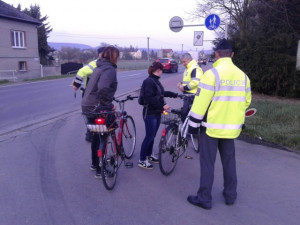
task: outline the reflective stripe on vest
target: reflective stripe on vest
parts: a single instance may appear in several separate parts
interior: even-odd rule
[[[242,128],[242,124],[237,125],[229,124],[211,124],[213,123],[202,122],[201,125],[207,128],[218,129],[224,129],[233,130],[237,130]]]
[[[196,123],[190,120],[189,121],[188,125],[194,128],[199,128],[201,125],[201,123]]]
[[[93,66],[92,66],[89,64],[87,65],[93,72],[94,70]]]
[[[190,116],[196,119],[201,120],[202,120],[204,116],[198,114],[193,112],[194,111],[190,111]]]
[[[230,101],[241,102],[245,102],[246,100],[245,96],[214,96],[212,99],[212,101]]]

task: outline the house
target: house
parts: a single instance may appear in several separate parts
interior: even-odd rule
[[[0,43],[0,79],[20,79],[37,77],[41,75],[41,69],[38,48],[38,36],[37,29],[42,23],[38,20],[22,12],[10,5],[0,0],[0,36],[1,34]]]
[[[142,52],[139,50],[138,50],[134,52],[120,52],[120,58],[122,59],[126,59],[126,54],[130,55],[132,58],[133,59],[141,59],[142,57]]]
[[[158,50],[158,54],[157,52],[159,58],[172,58],[173,54],[173,50],[171,49],[162,49]]]

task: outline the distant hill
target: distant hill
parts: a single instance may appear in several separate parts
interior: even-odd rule
[[[88,45],[83,44],[71,43],[62,43],[52,42],[48,42],[48,45],[53,48],[57,50],[61,50],[62,47],[67,47],[78,48],[82,50],[83,49],[87,49],[94,48]]]

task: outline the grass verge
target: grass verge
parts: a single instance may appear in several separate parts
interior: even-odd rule
[[[242,133],[252,137],[258,138],[265,141],[275,143],[289,148],[300,152],[300,100],[296,100],[290,101],[286,100],[262,99],[257,99],[253,98],[252,102],[250,107],[253,107],[257,109],[257,113],[253,117],[247,118],[245,124],[246,128]]]

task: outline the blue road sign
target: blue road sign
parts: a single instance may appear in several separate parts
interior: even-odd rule
[[[208,16],[205,20],[205,24],[206,28],[210,30],[214,30],[218,28],[220,24],[220,18],[219,16],[215,14],[212,14]]]

